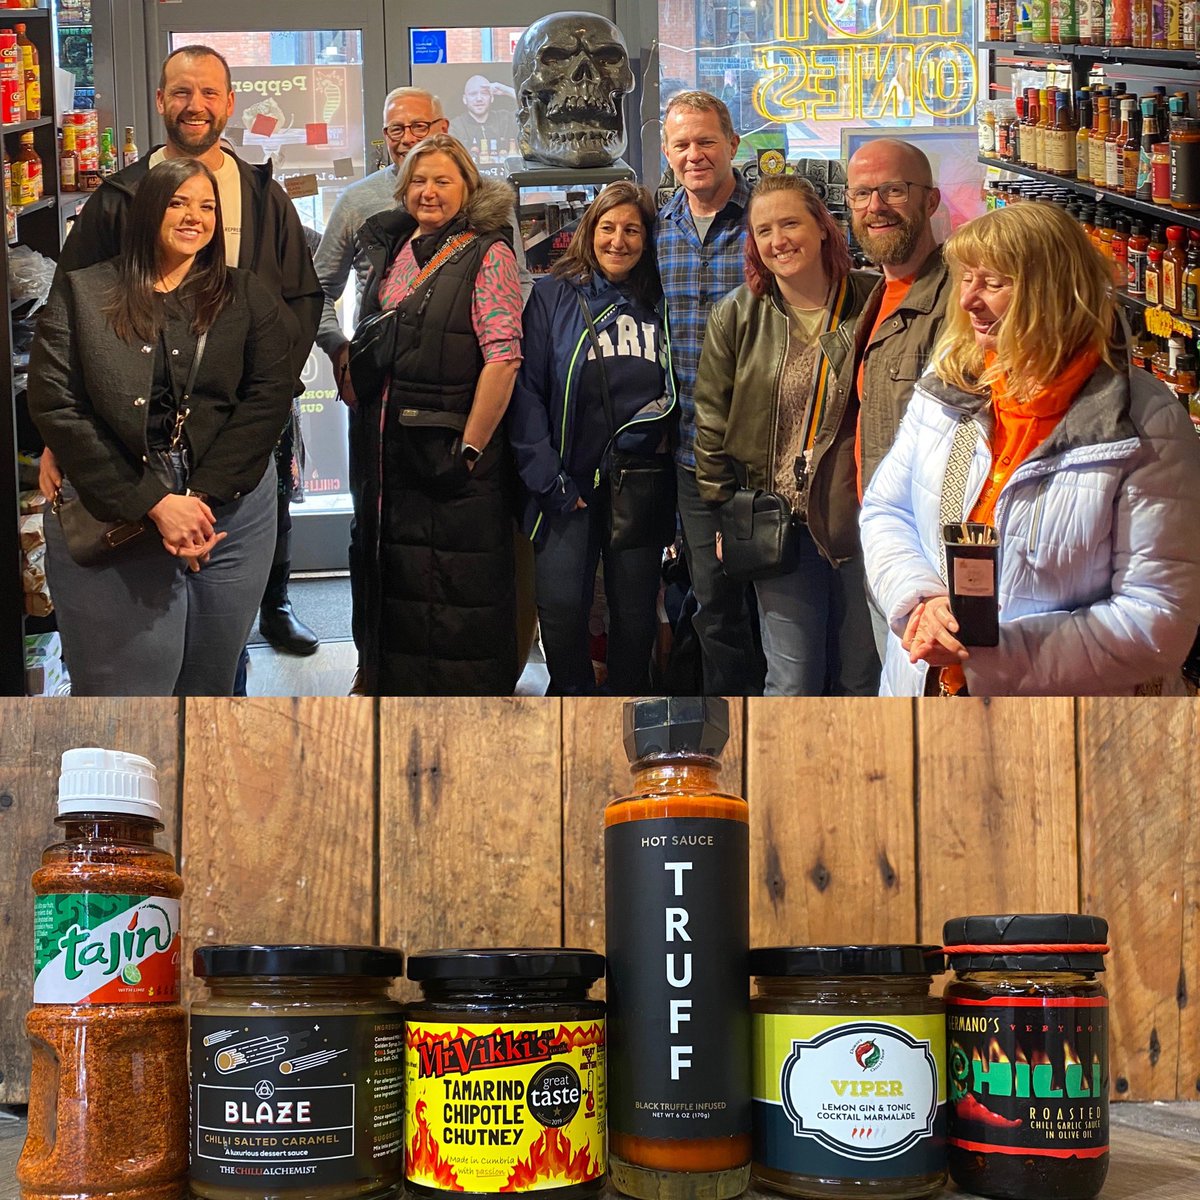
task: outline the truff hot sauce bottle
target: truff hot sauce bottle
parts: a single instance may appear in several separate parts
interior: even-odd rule
[[[610,802],[605,813],[610,1180],[621,1193],[644,1200],[726,1200],[743,1192],[749,1181],[751,1152],[750,1047],[749,1005],[745,977],[748,960],[748,808],[745,799],[718,790],[719,756],[728,738],[728,704],[723,698],[633,699],[624,708],[624,744],[633,767],[633,793]]]

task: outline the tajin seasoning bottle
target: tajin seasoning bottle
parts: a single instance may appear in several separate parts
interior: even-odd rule
[[[32,1052],[28,1135],[16,1169],[22,1200],[178,1200],[185,1194],[188,1165],[188,1099],[186,1017],[180,1002],[180,896],[184,888],[171,855],[155,846],[154,834],[163,828],[154,766],[141,756],[99,749],[73,749],[63,753],[57,823],[64,828],[64,841],[47,848],[33,877],[35,957],[34,1006],[26,1018]]]
[[[719,756],[728,738],[728,704],[723,698],[639,698],[624,705],[624,743],[633,767],[633,793],[607,805],[605,845],[609,1029],[609,1172],[616,1189],[641,1200],[727,1200],[743,1191],[749,1182],[751,1151],[750,1027],[748,989],[748,808],[744,799],[718,790]]]

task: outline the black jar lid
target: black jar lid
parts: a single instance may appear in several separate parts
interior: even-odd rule
[[[590,984],[602,977],[605,969],[605,956],[592,950],[577,948],[500,948],[496,949],[443,949],[410,955],[408,965],[408,978],[413,981],[494,980],[537,980],[550,979],[583,980]]]
[[[721,754],[729,738],[729,704],[722,696],[699,696],[695,697],[645,697],[626,701],[623,707],[623,741],[629,761],[636,762],[650,755],[690,753],[716,758]]]
[[[1094,915],[1063,913],[979,915],[950,919],[944,926],[944,944],[952,969],[986,971],[1025,970],[1040,972],[1051,971],[1103,971],[1108,934],[1108,921]]]
[[[755,976],[806,977],[932,975],[945,971],[945,961],[940,947],[920,944],[867,944],[863,945],[789,946],[752,949],[749,958],[750,974]]]
[[[193,974],[199,978],[276,976],[291,977],[329,977],[340,976],[390,978],[403,976],[403,953],[393,948],[349,945],[270,944],[266,945],[202,945],[193,952]]]

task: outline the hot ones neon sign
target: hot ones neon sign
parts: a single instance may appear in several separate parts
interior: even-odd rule
[[[755,65],[761,76],[753,92],[754,109],[767,121],[827,121],[950,118],[970,113],[977,95],[976,63],[971,48],[960,40],[973,15],[970,0],[945,0],[936,4],[911,0],[880,0],[848,6],[848,13],[874,10],[861,29],[847,29],[837,21],[838,6],[827,0],[775,0],[776,43],[755,49]]]

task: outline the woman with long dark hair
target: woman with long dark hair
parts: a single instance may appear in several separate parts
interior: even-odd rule
[[[56,278],[33,348],[29,379],[30,413],[65,475],[54,505],[63,507],[63,523],[46,515],[48,575],[74,695],[230,694],[238,659],[270,569],[275,533],[273,448],[287,416],[292,392],[288,339],[274,300],[251,273],[226,267],[219,196],[212,173],[196,158],[169,158],[146,174],[131,203],[126,246],[117,258]],[[66,535],[69,506],[77,503],[97,522],[112,523],[114,547],[95,555]]]
[[[676,413],[653,235],[655,211],[648,189],[624,180],[608,185],[586,211],[565,254],[534,288],[524,314],[524,356],[508,418],[509,431],[527,496],[525,525],[535,544],[537,605],[552,694],[583,694],[596,689],[588,643],[588,619],[598,562],[602,559],[609,620],[606,689],[617,694],[636,694],[648,687],[650,658],[656,634],[662,542],[615,549],[611,541],[612,451],[646,456],[668,451]]]

